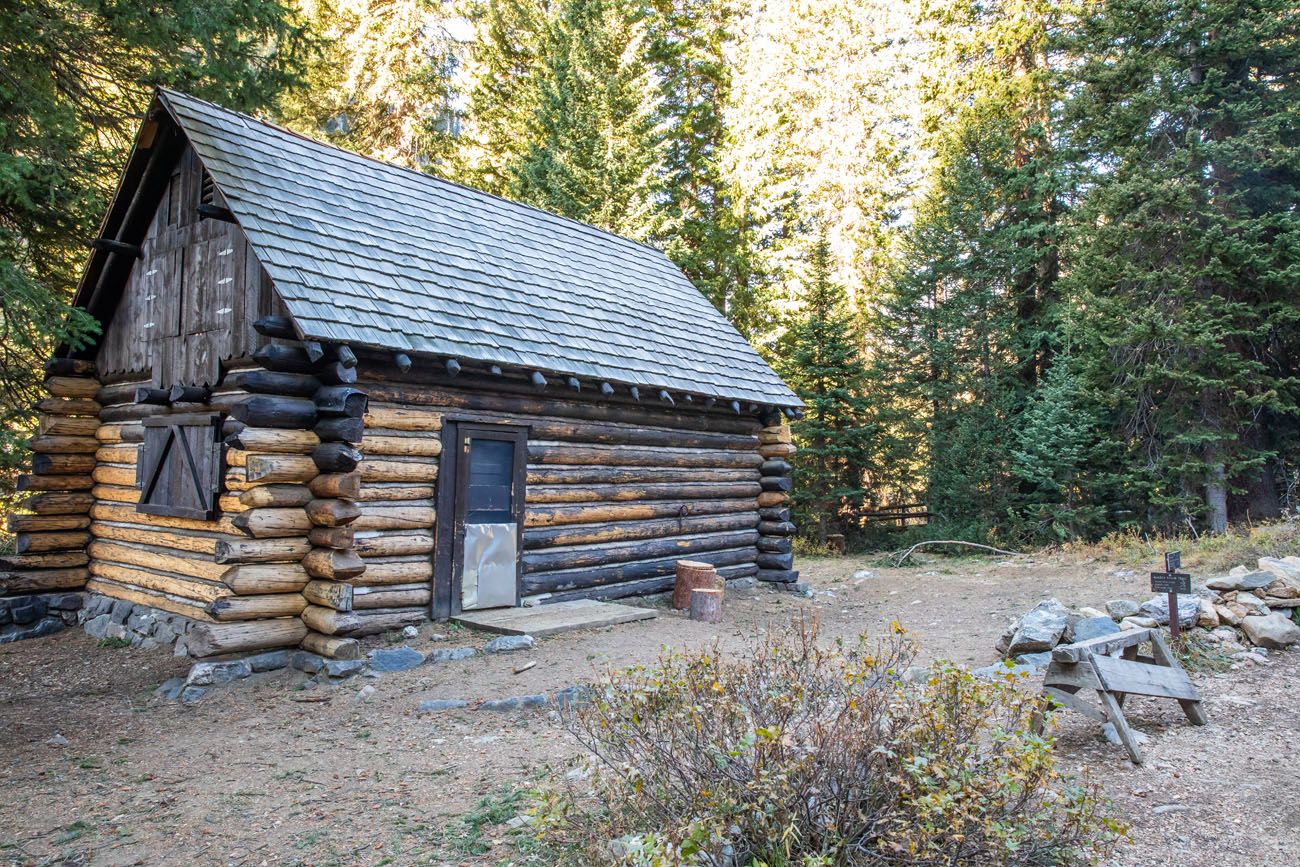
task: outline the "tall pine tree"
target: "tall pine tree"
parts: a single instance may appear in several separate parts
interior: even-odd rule
[[[157,0],[50,0],[42,3],[6,4],[0,23],[0,183],[0,467],[12,466],[26,457],[22,442],[30,428],[42,363],[59,341],[81,342],[93,336],[93,323],[67,310],[71,290],[153,85],[170,85],[244,111],[270,107],[285,89],[299,81],[310,40],[292,7],[278,0],[186,0],[164,3]]]
[[[280,103],[280,120],[290,126],[359,153],[411,167],[430,167],[445,174],[451,170],[448,161],[460,123],[454,80],[466,49],[452,33],[452,11],[444,0],[304,0],[303,5],[313,30],[326,44],[308,72],[306,86]]]
[[[889,428],[900,441],[922,445],[921,478],[906,487],[922,490],[946,533],[979,537],[1006,526],[1011,512],[1033,506],[1043,490],[1016,473],[1013,432],[1050,364],[1059,326],[1059,250],[1065,183],[1062,160],[1053,137],[1052,107],[1058,85],[1046,57],[1053,12],[1047,0],[1005,0],[992,4],[958,0],[936,0],[925,5],[922,21],[930,46],[924,113],[932,158],[928,187],[916,205],[901,267],[876,312],[875,327],[881,338],[878,377],[897,423]]]
[[[517,167],[530,145],[530,125],[540,106],[537,80],[552,7],[546,0],[471,0],[467,4],[468,15],[476,35],[469,50],[466,71],[469,81],[467,106],[463,133],[454,159],[458,178],[477,188],[502,196],[509,195]]]
[[[765,324],[763,280],[750,253],[752,226],[739,209],[737,191],[721,164],[729,133],[724,115],[731,95],[732,73],[730,63],[740,11],[737,0],[652,0],[649,24],[649,54],[660,88],[660,133],[663,139],[661,194],[651,237],[728,319],[747,335],[758,332]]]
[[[537,110],[529,126],[528,148],[512,167],[508,188],[512,198],[634,238],[646,238],[653,224],[653,207],[659,166],[658,97],[647,60],[646,11],[638,0],[562,0],[546,31],[532,79]]]
[[[800,309],[791,319],[779,345],[779,368],[784,378],[806,404],[805,416],[791,426],[799,448],[794,457],[794,507],[801,529],[822,541],[832,532],[844,533],[853,529],[852,516],[863,504],[870,474],[875,468],[872,449],[877,432],[871,416],[871,405],[867,394],[868,372],[862,356],[862,333],[859,316],[852,310],[845,288],[833,281],[830,244],[824,235],[813,244]]]
[[[1065,281],[1074,297],[1071,334],[1084,362],[1083,373],[1114,439],[1124,445],[1123,463],[1112,468],[1123,499],[1115,505],[1134,511],[1151,524],[1175,527],[1191,522],[1221,532],[1230,517],[1266,518],[1278,515],[1277,464],[1280,441],[1297,428],[1296,333],[1300,271],[1300,21],[1292,0],[1203,0],[1195,5],[1168,0],[1095,0],[1086,4],[1068,43],[1077,80],[1068,105],[1072,140],[1082,160],[1097,168],[1070,237],[1071,268]]]

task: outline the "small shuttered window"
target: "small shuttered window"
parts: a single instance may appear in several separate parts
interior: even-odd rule
[[[203,413],[152,417],[144,420],[144,437],[137,464],[137,479],[141,493],[137,510],[142,513],[205,520],[216,519],[224,469],[221,435],[222,420],[219,414]]]

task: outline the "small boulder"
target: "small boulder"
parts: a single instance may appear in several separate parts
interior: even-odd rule
[[[110,614],[104,613],[87,620],[83,625],[83,629],[91,637],[97,639],[102,639],[106,637],[106,631],[110,621]]]
[[[1167,594],[1161,594],[1151,598],[1140,607],[1140,613],[1154,620],[1161,625],[1169,624],[1170,616]],[[1179,595],[1177,604],[1179,623],[1183,626],[1189,627],[1195,624],[1200,611],[1199,597],[1188,595]]]
[[[47,746],[60,748],[69,746],[71,742],[64,736],[60,733],[56,733],[45,742]]]
[[[1107,613],[1092,607],[1085,606],[1078,609],[1078,614],[1080,618],[1086,619],[1098,617],[1110,617]]]
[[[326,659],[316,654],[305,651],[299,651],[292,654],[290,658],[290,664],[293,668],[308,674],[315,674],[320,672],[325,666]]]
[[[1052,598],[1044,601],[1012,623],[997,644],[999,651],[1009,656],[1050,650],[1059,642],[1069,623],[1070,613],[1059,600]]]
[[[413,625],[406,625],[401,632],[402,636],[407,639],[413,639],[418,637],[419,631],[417,627]]]
[[[1073,625],[1072,632],[1069,640],[1073,643],[1085,641],[1120,632],[1120,628],[1110,616],[1103,614],[1099,616],[1088,617],[1080,620]]]
[[[421,701],[418,707],[418,713],[422,714],[449,710],[463,708],[468,706],[468,701],[457,699],[434,699]]]
[[[180,677],[174,677],[167,680],[154,690],[154,695],[165,700],[172,701],[178,699],[185,686],[185,679]]]
[[[1200,609],[1196,623],[1197,626],[1209,629],[1213,629],[1219,626],[1220,620],[1214,604],[1210,600],[1200,597],[1199,602]]]
[[[286,650],[275,650],[257,654],[246,658],[252,672],[263,672],[282,669],[288,666],[290,661],[290,652]]]
[[[552,700],[557,707],[566,708],[588,703],[592,698],[592,691],[584,685],[575,685],[559,690],[553,695]]]
[[[1154,619],[1149,617],[1138,615],[1139,616],[1127,617],[1119,623],[1121,631],[1126,631],[1135,629],[1154,628],[1160,625]]]
[[[359,673],[365,666],[365,660],[330,659],[325,662],[324,671],[330,678],[345,678]]]
[[[1242,574],[1224,576],[1210,579],[1206,583],[1206,587],[1215,590],[1223,591],[1244,590],[1254,590],[1269,585],[1279,577],[1270,572],[1262,570],[1246,572]]]
[[[1260,557],[1257,562],[1258,568],[1263,571],[1272,574],[1274,578],[1279,578],[1300,581],[1300,565],[1289,562],[1285,559],[1266,557]]]
[[[476,709],[481,710],[503,712],[544,707],[548,700],[545,694],[531,694],[484,701],[477,705]]]
[[[1032,665],[1026,664],[1018,664],[1011,660],[1004,660],[997,663],[972,670],[971,673],[974,677],[986,680],[997,680],[1007,678],[1017,679],[1034,677],[1040,674],[1042,670]]]
[[[478,653],[474,648],[462,647],[464,648],[449,648],[436,650],[429,654],[425,661],[432,663],[443,663],[471,658]]]
[[[185,681],[186,687],[220,686],[241,678],[247,677],[253,672],[247,660],[234,660],[215,662],[199,662],[192,667]]]
[[[1047,666],[1051,663],[1052,655],[1050,651],[1043,651],[1043,652],[1023,654],[1015,658],[1015,662],[1019,665],[1028,666],[1036,670],[1045,670]]]
[[[1107,602],[1105,607],[1107,612],[1114,620],[1119,621],[1138,614],[1140,606],[1136,602],[1125,599],[1115,599]]]
[[[490,641],[485,647],[485,651],[490,654],[510,652],[532,649],[536,643],[535,639],[530,635],[502,635]]]
[[[423,654],[409,647],[397,647],[376,650],[371,652],[369,656],[369,661],[372,671],[386,673],[405,671],[421,665],[426,659]]]
[[[1288,647],[1300,641],[1300,627],[1279,612],[1265,616],[1248,616],[1243,619],[1241,626],[1248,639],[1257,646],[1266,648],[1277,649]]]

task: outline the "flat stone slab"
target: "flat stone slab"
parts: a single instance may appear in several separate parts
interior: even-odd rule
[[[453,619],[458,623],[474,628],[506,635],[548,636],[571,631],[604,627],[654,618],[657,614],[654,610],[595,600],[575,600],[529,607],[506,608],[464,612]]]

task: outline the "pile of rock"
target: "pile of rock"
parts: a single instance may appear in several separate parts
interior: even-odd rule
[[[77,622],[77,612],[83,605],[83,594],[75,592],[37,594],[7,597],[0,597],[0,645],[51,634]]]
[[[195,621],[180,615],[167,613],[145,605],[93,593],[88,595],[85,605],[79,613],[79,619],[86,633],[95,639],[128,642],[131,647],[149,649],[160,647],[172,647],[176,656],[185,656],[184,634]]]
[[[1300,626],[1294,621],[1294,611],[1300,608],[1300,557],[1272,558],[1259,558],[1256,569],[1240,566],[1194,590],[1194,595],[1179,595],[1176,612],[1181,628],[1196,629],[1201,640],[1215,645],[1245,665],[1261,661],[1268,650],[1285,648],[1300,642]],[[1161,594],[1141,603],[1124,599],[1110,600],[1103,611],[1085,607],[1073,612],[1056,599],[1048,599],[1012,622],[998,641],[997,650],[1015,666],[1000,664],[977,670],[976,674],[1001,674],[1010,671],[1036,672],[1047,666],[1052,648],[1134,628],[1151,628],[1170,624],[1168,596]]]
[[[1295,610],[1300,608],[1300,557],[1258,558],[1256,570],[1240,565],[1224,576],[1210,579],[1200,591],[1201,610],[1197,625],[1212,629],[1221,626],[1237,627],[1254,646],[1270,649],[1279,649],[1300,642],[1300,628],[1295,621]]]

